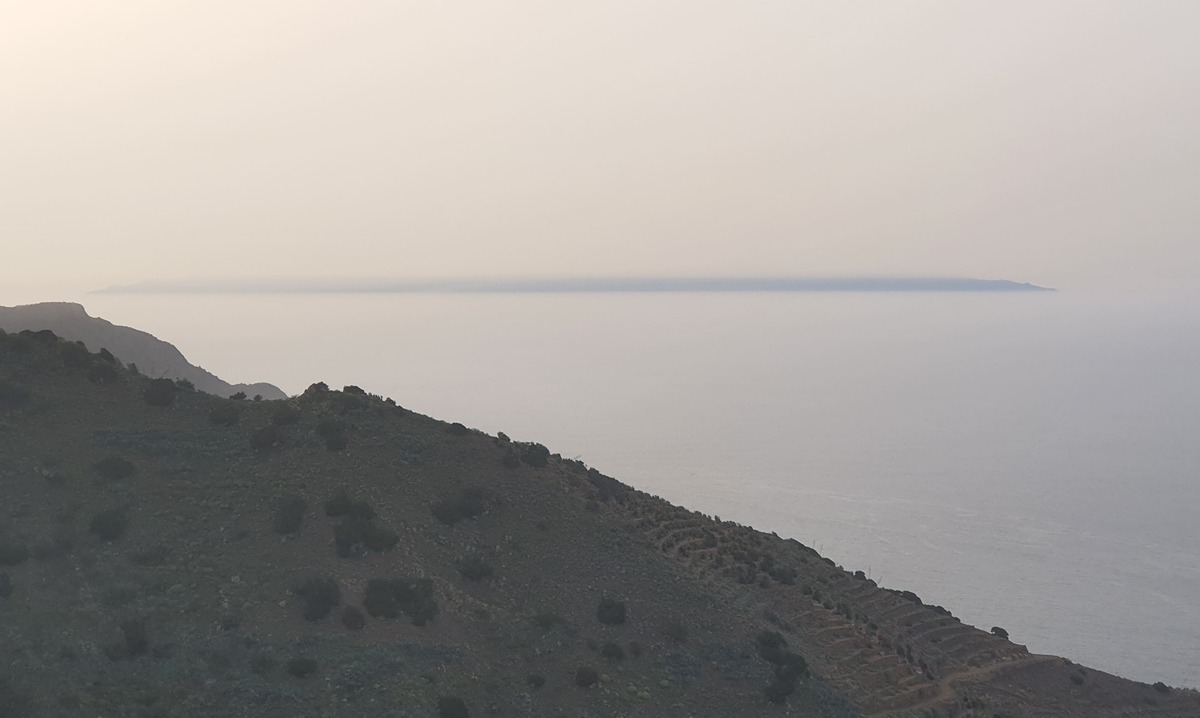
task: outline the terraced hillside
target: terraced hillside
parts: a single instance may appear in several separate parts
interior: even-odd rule
[[[1138,684],[1046,657],[957,621],[949,612],[841,569],[798,543],[670,505],[534,443],[517,442],[424,417],[351,386],[338,391],[319,384],[292,400],[253,402],[219,398],[164,379],[152,380],[46,332],[0,334],[0,691],[0,716],[771,716],[1200,716],[1200,698],[1193,692]]]

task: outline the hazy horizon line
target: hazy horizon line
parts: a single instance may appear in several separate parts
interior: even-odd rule
[[[191,280],[171,281],[149,281],[128,285],[118,285],[96,290],[90,293],[209,293],[304,294],[337,293],[667,293],[750,292],[991,292],[1058,291],[1051,288],[1010,280],[957,277],[855,276],[836,277],[702,276],[668,277],[609,277],[473,278],[419,280],[389,279]]]

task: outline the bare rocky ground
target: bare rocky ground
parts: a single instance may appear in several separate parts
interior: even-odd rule
[[[0,716],[725,716],[1010,716],[1200,716],[1196,692],[1135,683],[1051,657],[1031,656],[1022,646],[959,622],[949,611],[843,570],[798,543],[671,505],[542,448],[423,417],[351,386],[337,392],[319,384],[295,399],[259,402],[224,399],[131,372],[105,356],[45,334],[0,335]]]

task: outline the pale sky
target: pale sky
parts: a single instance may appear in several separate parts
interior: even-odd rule
[[[880,0],[872,2],[781,0],[428,1],[0,0],[0,299],[41,301],[61,287],[82,290],[151,279],[635,275],[943,275],[1014,279],[1066,289],[1200,287],[1200,3],[1196,0]]]

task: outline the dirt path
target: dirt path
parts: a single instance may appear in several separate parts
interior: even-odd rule
[[[961,671],[945,677],[939,680],[936,694],[917,703],[899,710],[891,709],[864,714],[865,718],[885,718],[900,712],[920,711],[954,699],[954,689],[957,684],[964,682],[980,682],[1016,668],[1062,660],[1054,656],[1040,655],[1029,655],[1031,656],[1010,661],[1004,661],[986,666]]]

